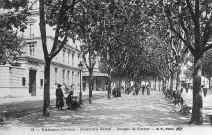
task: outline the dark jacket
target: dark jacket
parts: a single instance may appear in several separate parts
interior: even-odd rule
[[[56,91],[56,107],[63,107],[64,105],[64,101],[63,100],[64,96],[61,88],[57,88]]]

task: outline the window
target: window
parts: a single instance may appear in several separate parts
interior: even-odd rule
[[[69,85],[70,83],[70,72],[69,70],[67,75],[68,83]]]
[[[72,55],[72,66],[74,66],[74,52]]]
[[[65,83],[65,70],[63,70],[63,83]]]
[[[31,42],[29,42],[27,43],[29,48],[29,54],[30,56],[34,56],[35,54],[35,49],[37,42],[35,41]]]
[[[42,88],[43,84],[43,79],[40,79],[40,85]]]
[[[55,83],[57,83],[57,68],[55,68]]]
[[[24,77],[22,79],[22,86],[25,86],[26,85],[26,81]]]
[[[34,45],[29,45],[29,52],[31,56],[34,56]]]
[[[70,52],[68,52],[68,63],[69,65],[70,57]]]
[[[63,63],[65,63],[65,50],[63,50]]]
[[[30,26],[30,37],[34,37],[34,24],[29,24]]]
[[[74,72],[72,72],[72,84],[74,84]]]

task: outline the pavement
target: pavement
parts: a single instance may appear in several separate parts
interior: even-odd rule
[[[202,93],[203,103],[203,115],[210,114],[208,115],[212,115],[212,90],[210,89],[209,89],[207,94],[205,97]],[[183,92],[181,96],[182,96],[185,101],[185,102],[188,106],[192,106],[193,97],[193,93],[191,89],[190,88],[187,94],[185,91],[185,89]]]
[[[36,101],[43,100],[43,96],[28,96],[24,97],[20,97],[6,98],[0,98],[0,105],[3,104],[13,103],[16,102],[16,103],[19,102],[32,101]],[[56,99],[55,94],[52,94],[51,96],[50,94],[50,99],[55,99],[55,97]],[[82,95],[88,95],[88,91],[84,91],[83,90]],[[93,94],[103,93],[101,91],[93,91]],[[73,96],[79,96],[78,94],[76,95],[76,94]],[[63,95],[66,96],[68,95]]]
[[[209,118],[204,114],[204,122],[202,126],[197,126],[192,124],[188,124],[191,114],[183,114],[179,112],[180,107],[176,106],[170,102],[170,99],[166,98],[162,92],[153,90],[155,91],[151,91],[151,95],[127,95],[122,92],[122,97],[107,99],[106,92],[100,93],[97,94],[102,94],[101,98],[96,99],[92,101],[92,105],[85,101],[83,106],[76,111],[70,110],[57,110],[54,105],[50,109],[50,117],[42,117],[42,109],[32,110],[28,113],[20,117],[9,117],[5,123],[0,126],[0,134],[1,132],[1,128],[6,129],[19,129],[26,128],[27,131],[35,129],[40,132],[44,130],[60,130],[62,129],[71,131],[69,133],[73,130],[85,131],[103,128],[102,130],[118,130],[125,131],[130,130],[135,127],[138,128],[142,128],[139,130],[149,130],[153,131],[160,130],[178,130],[184,129],[187,131],[192,132],[196,129],[200,128],[203,129],[208,128],[204,131],[209,134],[208,129],[212,129],[210,123]],[[192,99],[188,99],[191,97],[189,93],[183,93],[184,99],[189,102]],[[207,111],[212,111],[210,102],[203,106]],[[205,98],[211,98],[211,94],[203,99],[206,103]],[[24,103],[21,103],[20,106],[24,105]],[[197,130],[202,132],[203,135],[203,130]],[[189,129],[193,127],[192,131]]]

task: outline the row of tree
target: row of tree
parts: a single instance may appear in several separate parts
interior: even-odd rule
[[[173,81],[175,74],[177,82],[176,90],[180,90],[181,84],[180,76],[182,67],[186,63],[189,53],[193,56],[194,71],[193,74],[193,100],[192,117],[189,123],[202,124],[203,120],[202,115],[202,109],[203,107],[201,89],[202,63],[207,64],[203,68],[207,77],[211,75],[209,67],[210,63],[210,51],[206,51],[212,47],[211,40],[212,18],[212,2],[208,1],[190,0],[130,0],[128,1],[122,0],[39,0],[40,26],[45,63],[44,88],[44,95],[43,116],[50,116],[49,110],[50,104],[49,88],[50,76],[50,65],[52,60],[60,51],[66,43],[67,39],[79,40],[83,43],[82,49],[83,57],[90,74],[89,90],[90,104],[92,101],[92,80],[93,68],[99,57],[101,64],[107,68],[100,68],[108,74],[108,98],[110,98],[111,92],[111,77],[116,77],[138,81],[147,78],[157,78],[165,83],[169,78],[171,81],[170,90],[173,90]],[[17,11],[19,6],[23,12],[19,12],[24,18],[29,8],[26,3],[27,0],[5,0],[4,8],[14,9]],[[47,50],[46,35],[46,26],[47,24],[55,28],[54,42],[50,52]],[[23,23],[19,24],[18,23],[13,26],[24,28]],[[10,18],[15,16],[5,15]],[[27,21],[21,18],[19,20]],[[201,58],[205,55],[204,59]]]

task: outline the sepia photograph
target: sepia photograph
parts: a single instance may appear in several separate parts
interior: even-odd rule
[[[197,135],[211,135],[212,131],[212,6],[212,0],[0,0],[0,135],[85,135],[102,135],[115,134],[128,135],[132,134],[139,135]]]

